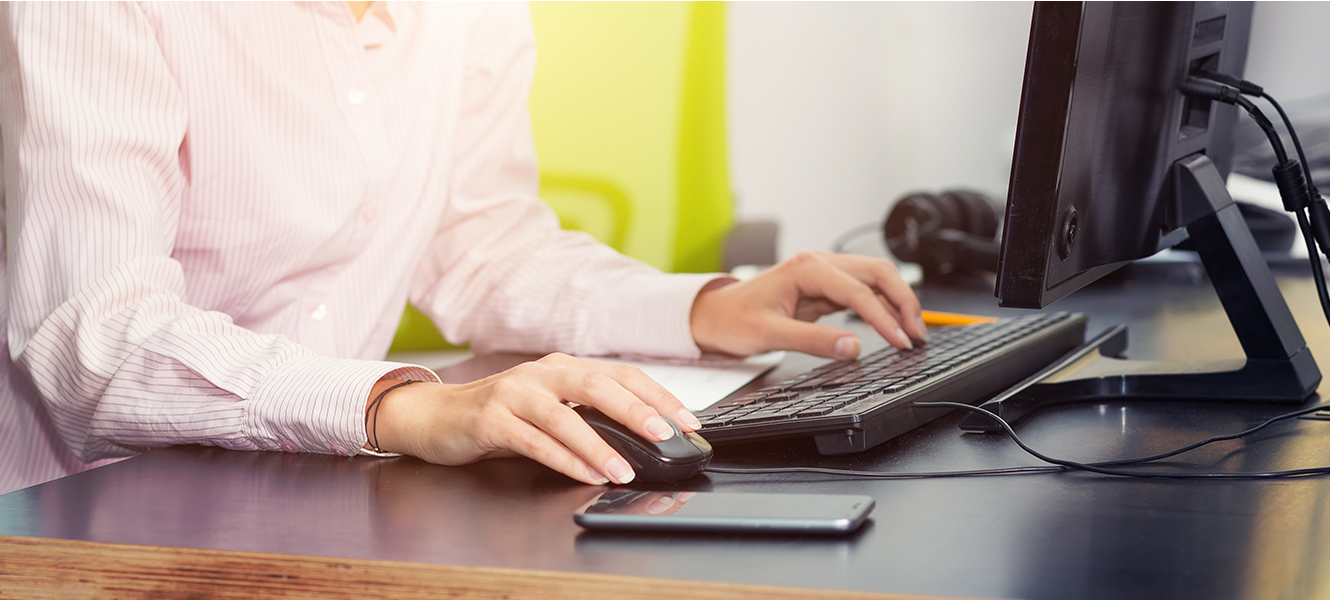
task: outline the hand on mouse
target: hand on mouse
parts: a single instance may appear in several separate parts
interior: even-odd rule
[[[495,457],[520,455],[532,458],[579,481],[592,484],[627,483],[635,476],[630,466],[564,402],[591,405],[647,439],[666,440],[674,433],[660,415],[668,415],[687,432],[701,427],[694,416],[673,395],[633,366],[580,359],[557,353],[472,383],[457,385],[423,383],[402,387],[388,393],[377,410],[377,422],[370,422],[382,451],[409,454],[436,464],[459,465]],[[385,379],[375,384],[371,399],[397,381]]]
[[[852,333],[830,326],[811,322],[824,315],[846,308],[852,308],[893,346],[912,349],[914,343],[926,341],[927,332],[921,317],[920,305],[909,285],[903,281],[890,261],[876,258],[820,252],[802,252],[745,282],[733,282],[702,290],[695,299],[690,318],[693,337],[701,350],[744,356],[772,350],[793,350],[830,358],[853,359],[859,355],[860,341]]]

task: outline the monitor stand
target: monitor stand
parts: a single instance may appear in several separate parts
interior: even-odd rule
[[[1246,358],[1219,363],[1170,364],[1160,361],[1133,361],[1121,357],[1127,345],[1125,325],[1106,331],[1035,375],[980,406],[1014,423],[1036,409],[1056,404],[1136,400],[1301,403],[1314,393],[1322,377],[1289,309],[1236,204],[1228,194],[1223,178],[1207,156],[1196,154],[1175,162],[1173,175],[1187,231],[1243,349]],[[960,428],[973,431],[1000,431],[998,424],[977,414],[970,414]]]

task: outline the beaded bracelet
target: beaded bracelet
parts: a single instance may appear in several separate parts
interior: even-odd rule
[[[371,446],[375,452],[382,452],[379,446],[377,438],[377,414],[382,401],[387,394],[392,391],[410,384],[418,383],[418,380],[408,380],[393,385],[378,394],[366,409],[365,424],[366,429],[370,432],[372,437]],[[373,415],[373,425],[371,426],[370,422],[371,410]]]

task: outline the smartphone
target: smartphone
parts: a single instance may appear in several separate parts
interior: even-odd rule
[[[584,528],[600,530],[700,531],[762,533],[847,534],[859,528],[875,505],[874,498],[861,495],[693,492],[665,492],[614,490],[605,493],[574,513],[574,521]]]

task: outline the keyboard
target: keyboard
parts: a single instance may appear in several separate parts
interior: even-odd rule
[[[915,402],[944,401],[978,404],[1033,374],[1084,343],[1086,319],[1084,315],[1061,312],[1002,319],[996,322],[929,329],[930,342],[907,352],[889,346],[853,361],[833,362],[755,392],[728,398],[698,413],[703,428],[699,432],[711,443],[720,444],[812,436],[821,455],[859,453],[949,413],[945,408],[913,408]]]

